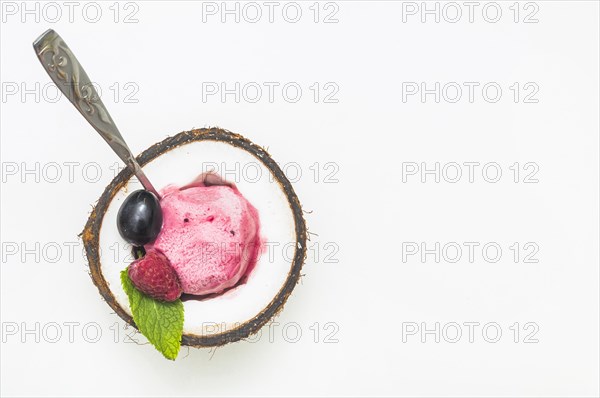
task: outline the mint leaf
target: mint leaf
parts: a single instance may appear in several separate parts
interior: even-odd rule
[[[151,344],[168,359],[173,360],[177,357],[180,348],[183,329],[184,309],[182,301],[179,299],[173,302],[165,302],[153,299],[139,291],[133,284],[128,275],[127,268],[121,272],[121,281],[123,288],[128,296],[131,309],[134,321],[137,327],[142,334],[147,337]]]

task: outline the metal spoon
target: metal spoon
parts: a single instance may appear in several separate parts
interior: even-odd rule
[[[86,73],[62,38],[54,30],[49,29],[33,42],[33,47],[42,65],[57,86],[91,125],[104,139],[114,151],[132,170],[145,189],[161,199],[157,191],[148,179],[121,135]]]

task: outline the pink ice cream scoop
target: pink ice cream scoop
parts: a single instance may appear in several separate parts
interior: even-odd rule
[[[163,226],[155,241],[145,246],[146,250],[157,249],[166,256],[177,273],[184,293],[198,295],[218,293],[237,284],[241,278],[249,273],[255,265],[260,252],[261,242],[259,233],[260,225],[257,211],[241,194],[233,184],[227,184],[216,175],[203,175],[195,183],[182,187],[169,186],[162,191],[160,203],[163,214]]]

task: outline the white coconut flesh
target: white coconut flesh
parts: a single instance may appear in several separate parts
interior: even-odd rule
[[[262,161],[246,150],[221,141],[201,140],[184,144],[164,153],[144,166],[144,170],[157,189],[170,184],[181,186],[188,184],[202,173],[212,170],[229,182],[234,182],[243,196],[258,210],[261,227],[261,237],[266,240],[266,246],[246,282],[215,297],[198,300],[184,300],[184,334],[207,336],[221,334],[235,329],[254,318],[268,306],[282,288],[291,270],[297,240],[293,213],[283,188]],[[133,261],[132,246],[121,238],[116,223],[118,210],[131,191],[142,188],[137,179],[133,176],[116,194],[108,206],[103,218],[99,236],[100,270],[118,304],[131,316],[128,298],[121,285],[119,273]]]

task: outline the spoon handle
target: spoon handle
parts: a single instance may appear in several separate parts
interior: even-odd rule
[[[33,42],[33,47],[43,67],[60,90],[91,125],[104,139],[119,157],[130,167],[145,189],[151,192],[159,198],[158,193],[146,176],[119,131],[86,73],[72,52],[61,37],[54,30],[49,29]]]

